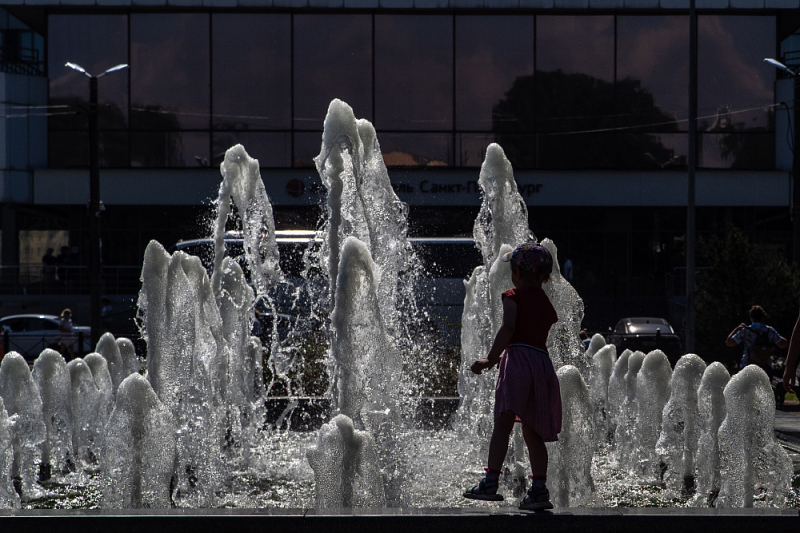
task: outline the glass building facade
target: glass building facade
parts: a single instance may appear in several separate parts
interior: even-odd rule
[[[222,158],[228,148],[240,142],[260,163],[279,229],[315,228],[324,210],[324,190],[314,167],[328,105],[335,97],[350,104],[356,116],[373,122],[392,183],[417,193],[398,196],[409,205],[409,234],[416,236],[470,235],[480,201],[476,183],[488,144],[499,142],[511,162],[518,182],[528,190],[529,225],[538,238],[550,237],[574,267],[573,284],[586,302],[587,327],[600,330],[623,316],[649,315],[681,320],[671,313],[685,288],[686,176],[689,165],[689,104],[690,22],[688,5],[665,7],[671,1],[627,0],[618,7],[576,7],[554,0],[551,7],[488,7],[491,0],[476,0],[480,7],[458,6],[469,0],[442,0],[443,7],[418,7],[422,0],[377,0],[373,7],[308,7],[314,1],[235,0],[184,0],[177,7],[164,0],[106,0],[101,4],[70,5],[58,0],[20,0],[25,5],[0,7],[0,71],[36,77],[45,89],[29,102],[0,101],[10,113],[30,116],[27,133],[21,129],[22,120],[4,120],[7,155],[26,153],[10,141],[27,135],[40,150],[37,158],[6,157],[0,178],[20,185],[19,201],[0,188],[0,267],[12,269],[29,262],[38,273],[45,247],[69,247],[77,268],[89,264],[87,201],[89,169],[88,78],[64,65],[75,62],[94,75],[123,62],[130,67],[99,79],[99,144],[102,214],[102,262],[108,280],[115,269],[138,279],[144,249],[153,238],[168,247],[179,240],[207,236]],[[743,228],[765,254],[792,256],[791,191],[791,87],[763,58],[800,58],[800,25],[794,0],[770,0],[779,7],[704,4],[698,10],[697,227],[698,244],[733,227]],[[471,186],[473,195],[421,194],[422,180]]]
[[[348,12],[237,12],[130,12],[119,14],[49,14],[47,52],[51,105],[85,106],[88,90],[85,77],[62,66],[69,60],[96,74],[120,62],[131,67],[100,80],[101,166],[108,168],[177,168],[218,166],[226,148],[241,142],[264,168],[312,168],[328,103],[335,97],[350,103],[356,115],[375,124],[387,166],[479,168],[489,142],[500,142],[516,169],[546,170],[593,169],[657,170],[686,168],[688,152],[688,85],[689,17],[685,14],[656,15],[515,13],[499,14]],[[776,15],[701,14],[698,18],[698,169],[775,169],[775,70],[762,60],[777,55]],[[49,168],[88,167],[88,127],[85,113],[51,116],[49,124]]]

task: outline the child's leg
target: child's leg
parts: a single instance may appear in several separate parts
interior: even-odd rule
[[[546,446],[544,442],[535,430],[531,427],[527,425],[523,425],[522,431],[525,442],[528,449],[532,472],[533,479],[537,479],[546,480],[548,461],[548,454]]]
[[[537,432],[531,426],[523,425],[523,436],[528,448],[532,471],[532,485],[520,505],[520,509],[538,511],[552,509],[554,505],[550,501],[549,492],[546,487],[546,479],[548,460],[548,455],[546,445]]]
[[[495,420],[494,427],[489,449],[488,466],[489,473],[497,476],[501,472],[509,444],[509,440],[516,418],[513,412],[507,411],[502,413],[499,418]]]

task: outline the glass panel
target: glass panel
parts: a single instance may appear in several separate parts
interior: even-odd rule
[[[260,167],[291,167],[291,132],[226,132],[224,133],[214,133],[213,138],[212,165],[216,167],[222,163],[226,150],[237,144],[242,144],[251,157],[258,159]]]
[[[533,93],[540,131],[580,131],[613,127],[612,117],[615,113],[614,98],[614,16],[538,16],[536,20],[536,83],[516,83],[503,102],[503,112],[516,117],[523,122],[531,121],[531,108],[526,105]]]
[[[514,128],[515,117],[508,117],[512,124],[494,113],[494,107],[511,88],[517,77],[533,76],[533,16],[457,16],[456,21],[456,126],[458,130],[494,130]]]
[[[270,129],[289,128],[291,111],[290,16],[285,14],[214,14],[213,19],[213,95],[214,129]]]
[[[314,168],[315,164],[313,160],[320,153],[322,141],[322,135],[318,132],[296,132],[294,135],[294,154],[293,167]]]
[[[378,130],[447,130],[452,128],[453,116],[453,17],[444,15],[375,15],[375,123]]]
[[[689,47],[689,18],[685,16],[619,16],[617,20],[617,113],[620,125],[643,126],[650,130],[666,131],[687,130],[687,122],[664,124],[674,120],[685,120],[688,116],[688,69]]]
[[[131,132],[131,167],[209,167],[209,140],[208,133],[165,131],[161,132]]]
[[[105,131],[99,132],[99,145],[100,167],[122,168],[130,166],[129,143],[129,132]]]
[[[747,170],[762,170],[774,168],[775,135],[771,133],[745,132],[735,133],[705,133],[698,136],[699,147],[698,151],[700,159],[697,166],[704,168],[725,168]]]
[[[457,135],[457,165],[461,167],[467,167],[480,168],[484,160],[488,145],[495,142],[495,133],[465,133]]]
[[[592,134],[549,135],[539,135],[539,144],[538,153],[539,163],[538,168],[545,169],[581,169],[610,168],[614,166],[617,152],[618,136],[612,133],[594,133]]]
[[[452,135],[447,133],[419,134],[388,133],[378,136],[384,161],[387,166],[452,166]]]
[[[774,100],[773,86],[777,70],[762,60],[766,57],[774,57],[776,48],[775,16],[698,16],[698,129],[702,131],[712,129],[716,131],[774,129],[773,115],[770,107]]]
[[[333,98],[338,98],[351,105],[357,118],[372,119],[372,24],[370,15],[295,15],[294,20],[294,128],[322,130],[328,107]]]
[[[89,137],[87,131],[51,131],[49,134],[48,151],[48,166],[52,168],[69,168],[80,167],[87,168],[89,165]]]
[[[173,13],[169,14],[132,14],[130,22],[131,36],[131,127],[139,129],[176,129],[207,128],[210,122],[209,91],[209,23],[207,14]]]
[[[626,131],[618,134],[619,167],[627,169],[650,170],[687,168],[688,145],[688,133],[658,134]]]
[[[116,65],[128,62],[128,32],[127,15],[53,15],[48,18],[49,29],[48,50],[50,105],[78,105],[84,110],[89,99],[89,80],[84,74],[63,66],[68,62],[76,63],[95,76]],[[127,124],[128,104],[128,68],[108,74],[98,80],[99,123],[101,128],[125,128]],[[83,114],[49,117],[50,127],[56,129],[88,128],[88,122]]]
[[[500,132],[495,135],[495,142],[502,147],[506,156],[511,163],[514,169],[529,168],[538,168],[537,141],[536,143],[537,136],[534,134],[524,134]],[[482,152],[480,165],[485,157],[487,144],[482,147]]]

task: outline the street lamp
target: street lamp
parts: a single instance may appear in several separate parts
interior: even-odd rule
[[[97,79],[105,75],[128,67],[128,64],[120,64],[110,68],[97,76],[92,76],[82,66],[69,62],[65,66],[74,69],[90,78],[90,95],[88,115],[89,124],[90,168],[89,224],[90,232],[90,257],[88,270],[90,289],[91,341],[92,348],[97,345],[102,327],[101,304],[102,276],[101,265],[100,230],[101,203],[100,198],[98,116],[98,88]]]
[[[797,112],[798,104],[800,101],[800,85],[798,85],[798,79],[800,72],[787,66],[783,63],[772,58],[765,58],[764,61],[778,69],[787,72],[793,82],[793,99],[794,119],[793,144],[791,148],[793,155],[792,174],[793,178],[792,185],[792,199],[791,214],[793,226],[793,243],[792,247],[793,259],[795,263],[800,264],[800,159],[796,151],[797,138],[800,133],[800,125],[798,121],[799,116]]]

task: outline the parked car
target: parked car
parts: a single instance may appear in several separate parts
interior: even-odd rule
[[[46,348],[58,349],[58,341],[60,336],[58,328],[61,318],[55,315],[35,314],[22,314],[3,317],[0,321],[0,331],[3,335],[1,350],[3,354],[13,351],[17,352],[29,361],[33,361]],[[76,356],[90,351],[91,335],[91,328],[73,324],[74,350]]]
[[[658,348],[665,353],[673,366],[682,354],[680,339],[667,320],[661,318],[647,317],[631,317],[619,320],[613,331],[606,336],[607,343],[616,345],[618,355],[625,349],[647,353]]]

